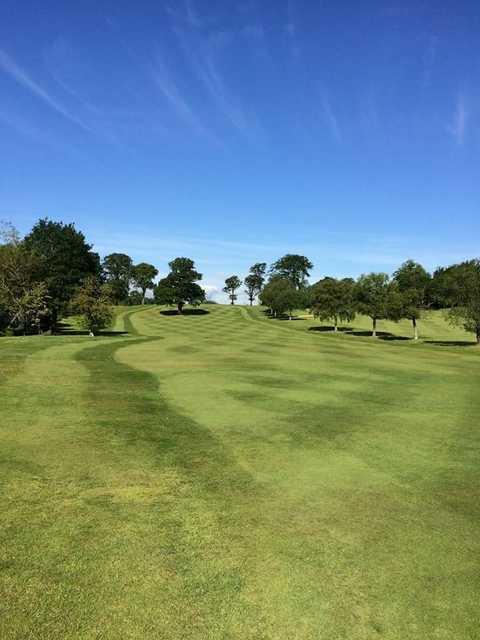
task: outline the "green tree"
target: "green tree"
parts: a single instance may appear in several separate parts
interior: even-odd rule
[[[401,317],[403,309],[400,295],[396,288],[396,285],[391,285],[388,274],[382,273],[372,273],[362,275],[358,280],[355,287],[355,293],[357,310],[361,313],[368,316],[372,319],[372,336],[377,337],[377,321],[381,319],[389,319],[397,321]]]
[[[223,288],[223,292],[227,293],[233,306],[237,298],[236,292],[242,284],[242,282],[238,276],[234,275],[229,277],[225,281],[225,287]]]
[[[326,277],[314,285],[311,292],[311,305],[314,316],[323,321],[333,321],[335,333],[337,331],[339,322],[351,322],[355,316],[355,284],[354,280],[349,278],[341,279]]]
[[[1,323],[3,328],[8,326],[15,331],[20,331],[25,334],[40,330],[44,324],[48,324],[49,314],[48,305],[50,301],[46,284],[39,279],[42,271],[42,263],[41,259],[27,251],[23,243],[11,243],[0,245],[0,297]]]
[[[179,257],[169,263],[170,273],[158,283],[154,290],[154,299],[157,304],[168,305],[176,305],[179,314],[183,313],[183,308],[185,304],[199,304],[205,301],[205,291],[196,283],[202,279],[202,274],[196,271],[194,263],[191,259],[183,257]]]
[[[449,294],[450,298],[453,302],[452,306],[447,313],[447,318],[452,324],[462,326],[466,331],[474,334],[476,338],[476,342],[480,345],[480,260],[476,259],[456,265],[450,285]]]
[[[269,308],[275,317],[280,316],[288,312],[289,318],[291,320],[293,311],[299,304],[299,299],[301,295],[289,279],[280,277],[274,277],[267,283],[260,294],[261,303]]]
[[[75,229],[74,224],[65,224],[61,222],[55,222],[46,218],[38,221],[24,240],[23,245],[26,251],[31,253],[41,259],[41,270],[40,279],[46,283],[49,297],[49,307],[51,311],[51,324],[54,329],[59,317],[66,309],[77,287],[90,275],[98,275],[100,270],[99,256],[91,251],[92,246],[87,243],[83,234]]]
[[[249,272],[244,281],[246,287],[245,291],[248,297],[251,307],[253,302],[260,292],[263,286],[265,279],[266,267],[267,267],[266,263],[256,263],[250,268]]]
[[[309,277],[311,268],[313,270],[313,264],[309,259],[304,256],[293,254],[287,254],[275,262],[271,267],[271,272],[273,277],[285,278],[289,280],[296,289],[304,289],[308,284],[307,278]]]
[[[104,280],[110,285],[111,297],[113,303],[118,305],[127,302],[132,277],[133,265],[132,259],[128,255],[121,253],[113,253],[106,256],[102,263],[102,268]]]
[[[133,266],[132,273],[132,279],[134,286],[140,289],[142,294],[142,299],[141,303],[145,304],[146,291],[154,289],[154,278],[158,275],[158,271],[155,266],[147,263],[140,263]]]
[[[417,323],[421,316],[422,311],[427,305],[427,293],[431,278],[427,271],[420,264],[408,259],[394,274],[393,279],[397,286],[402,298],[403,313],[403,317],[411,320],[414,332],[414,339],[418,341],[418,328]]]
[[[79,288],[76,293],[72,301],[72,310],[80,315],[80,325],[94,335],[99,331],[110,325],[113,316],[111,306],[111,301],[108,294],[108,287],[103,284],[98,277],[89,276]]]

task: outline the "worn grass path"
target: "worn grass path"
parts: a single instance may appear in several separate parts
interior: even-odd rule
[[[118,313],[115,328],[129,334],[91,339],[81,336],[0,339],[0,450],[1,510],[0,551],[0,639],[297,639],[354,640],[473,639],[478,637],[480,592],[479,395],[480,348],[460,346],[471,338],[446,326],[439,314],[431,314],[421,327],[425,340],[443,345],[396,340],[373,340],[361,335],[369,322],[359,318],[357,336],[308,330],[317,326],[312,320],[271,321],[257,309],[210,306],[205,316],[162,316],[157,307],[125,309]],[[411,334],[407,323],[380,327],[398,337]]]

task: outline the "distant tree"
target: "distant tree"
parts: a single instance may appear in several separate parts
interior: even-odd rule
[[[269,307],[275,318],[288,312],[289,318],[292,319],[293,310],[299,306],[300,294],[290,280],[286,278],[276,277],[270,280],[265,286],[260,294],[260,299],[262,304]]]
[[[112,318],[111,301],[108,295],[108,287],[103,284],[98,277],[90,276],[84,282],[77,291],[72,301],[72,310],[80,315],[80,323],[82,327],[86,329],[93,335],[111,324]]]
[[[15,246],[21,243],[21,239],[20,234],[13,224],[7,221],[1,220],[0,223],[0,244],[6,244]]]
[[[106,256],[102,263],[103,276],[105,280],[110,286],[111,298],[113,303],[118,305],[127,302],[133,271],[133,264],[132,259],[128,255],[121,253],[113,253]]]
[[[38,221],[24,240],[23,245],[26,251],[40,258],[41,262],[41,273],[38,278],[47,284],[52,329],[56,325],[58,318],[67,308],[69,302],[73,296],[76,288],[90,275],[98,275],[100,270],[99,256],[91,251],[92,246],[85,241],[85,236],[81,232],[76,230],[74,224],[65,224],[61,222],[55,222],[46,218]]]
[[[355,283],[353,279],[348,278],[342,279],[338,279],[326,277],[311,288],[312,308],[315,317],[323,321],[333,321],[334,325],[334,330],[337,331],[339,322],[351,322],[355,316]]]
[[[310,275],[309,271],[313,268],[312,262],[304,256],[293,254],[288,254],[275,262],[271,267],[272,276],[288,279],[296,289],[302,289],[306,287],[308,283],[307,279]]]
[[[234,275],[229,277],[225,281],[225,286],[223,289],[224,292],[227,293],[233,306],[237,298],[236,292],[240,287],[242,283],[239,277]]]
[[[136,290],[132,290],[129,294],[128,299],[128,304],[133,306],[145,304],[145,301],[142,295],[142,293]]]
[[[403,317],[411,320],[414,332],[414,339],[418,341],[418,329],[417,322],[421,317],[422,310],[427,306],[427,293],[431,278],[427,271],[420,264],[408,259],[394,274],[393,279],[397,286],[402,298]]]
[[[452,298],[452,292],[454,288],[455,274],[459,266],[460,265],[452,265],[448,267],[438,267],[433,274],[427,288],[427,298],[429,306],[436,309],[447,309],[451,307],[454,302]]]
[[[447,313],[447,317],[451,324],[463,326],[466,331],[474,334],[476,338],[476,342],[480,345],[480,259],[476,259],[456,265],[450,285],[449,296],[453,303],[451,308]]]
[[[179,257],[169,263],[170,273],[158,283],[154,290],[154,299],[157,304],[176,305],[180,315],[183,311],[184,304],[198,304],[205,301],[205,291],[196,283],[202,279],[202,274],[196,271],[194,263],[191,259],[183,257]]]
[[[154,278],[158,275],[158,271],[155,266],[147,263],[140,263],[132,267],[132,279],[134,286],[140,288],[142,295],[142,300],[141,304],[145,304],[146,291],[154,288]]]
[[[251,307],[253,302],[260,292],[263,286],[265,279],[266,267],[267,267],[266,263],[256,263],[250,268],[249,275],[246,276],[244,283],[246,287],[245,291],[248,297]]]
[[[403,308],[401,298],[395,286],[391,284],[388,275],[384,273],[371,273],[369,274],[360,276],[355,287],[355,293],[357,310],[361,313],[368,316],[372,319],[372,336],[377,337],[377,321],[381,319],[386,319],[397,320],[401,317]]]

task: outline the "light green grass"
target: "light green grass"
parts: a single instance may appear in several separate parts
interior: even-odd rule
[[[0,638],[4,640],[179,639],[472,640],[478,637],[480,592],[479,395],[480,348],[456,345],[472,338],[446,325],[440,313],[431,313],[419,326],[423,338],[441,345],[309,331],[319,324],[311,320],[277,321],[267,319],[258,308],[209,306],[205,316],[165,317],[154,306],[119,310],[114,329],[130,333],[113,337],[62,336],[0,339],[0,452],[2,491],[0,545]],[[379,330],[410,336],[409,324],[380,324]],[[368,319],[356,319],[358,333],[369,328]]]

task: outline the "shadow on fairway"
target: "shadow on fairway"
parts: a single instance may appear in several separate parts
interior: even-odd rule
[[[53,335],[62,336],[62,335],[69,336],[88,336],[90,331],[82,329],[77,329],[73,327],[69,324],[65,322],[61,322],[57,324],[57,328]],[[128,335],[128,331],[119,331],[107,330],[105,331],[99,331],[96,335],[95,333],[96,337],[119,337],[123,336]]]
[[[473,347],[478,346],[476,342],[468,341],[450,341],[430,340],[425,340],[424,343],[426,344],[430,344],[438,346],[446,346],[469,347]]]
[[[329,332],[335,333],[334,328],[333,326],[314,326],[316,327],[311,327],[310,326],[309,331],[318,332],[324,333]],[[338,327],[337,332],[340,333],[352,333],[352,329],[348,327]]]
[[[180,315],[176,309],[170,309],[168,310],[160,310],[160,314],[164,316],[201,316],[206,315],[210,313],[210,311],[203,309],[184,309]]]

